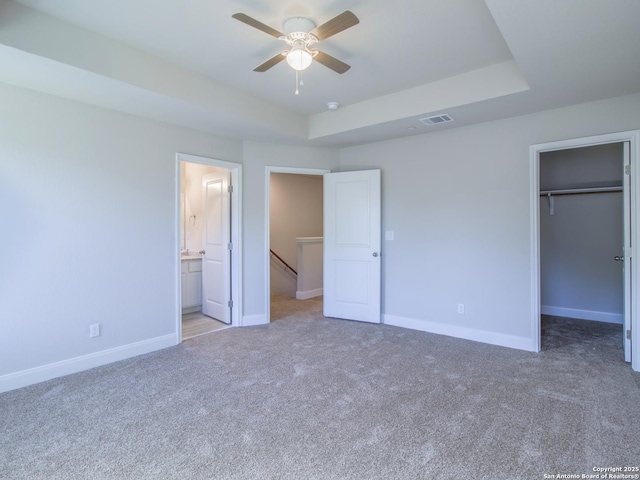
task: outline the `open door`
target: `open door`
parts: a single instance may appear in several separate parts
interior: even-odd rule
[[[632,356],[631,329],[632,330],[631,304],[632,300],[632,265],[633,259],[631,253],[631,198],[630,165],[630,142],[623,142],[623,161],[624,165],[623,180],[623,234],[624,238],[623,251],[624,298],[624,325],[623,334],[624,354],[626,362],[631,362]]]
[[[203,176],[203,210],[204,214],[203,237],[203,243],[204,251],[202,265],[202,312],[206,315],[225,323],[231,323],[230,274],[230,199],[229,178],[230,172],[222,169],[219,173],[215,173]]]
[[[329,173],[324,175],[324,316],[376,323],[380,323],[381,267],[381,230],[380,211],[381,207],[380,170]]]

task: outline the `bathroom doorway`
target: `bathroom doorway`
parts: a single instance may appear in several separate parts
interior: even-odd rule
[[[202,335],[231,326],[238,326],[240,322],[240,256],[241,252],[240,237],[241,217],[240,199],[241,165],[208,158],[182,154],[177,155],[178,211],[177,215],[179,256],[179,303],[177,325],[180,341]]]

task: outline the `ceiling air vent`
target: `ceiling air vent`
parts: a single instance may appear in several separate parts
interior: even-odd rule
[[[447,114],[439,114],[441,115],[430,116],[432,117],[421,118],[420,121],[427,125],[433,125],[450,122],[455,120],[449,115]]]

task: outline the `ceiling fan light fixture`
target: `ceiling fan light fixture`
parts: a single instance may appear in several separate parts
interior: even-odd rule
[[[292,67],[295,71],[303,71],[311,65],[312,61],[312,54],[302,45],[294,45],[292,49],[287,53],[286,58],[288,65]]]
[[[284,33],[277,30],[243,13],[232,14],[232,18],[237,20],[285,42],[290,48],[279,53],[254,69],[255,72],[264,72],[275,66],[286,58],[288,65],[296,72],[296,95],[300,93],[298,87],[303,84],[300,78],[301,72],[309,67],[314,59],[322,65],[340,74],[344,73],[350,69],[349,65],[330,55],[316,49],[311,50],[311,47],[320,41],[331,37],[358,24],[359,20],[352,12],[347,10],[328,21],[318,27],[309,19],[302,17],[295,17],[287,19],[283,25]]]

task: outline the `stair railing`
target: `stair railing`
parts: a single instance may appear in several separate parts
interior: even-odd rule
[[[291,271],[291,272],[297,276],[297,271],[294,269],[285,261],[271,249],[270,248],[270,253],[272,257],[277,257],[275,258],[282,263],[286,270],[287,269]]]

